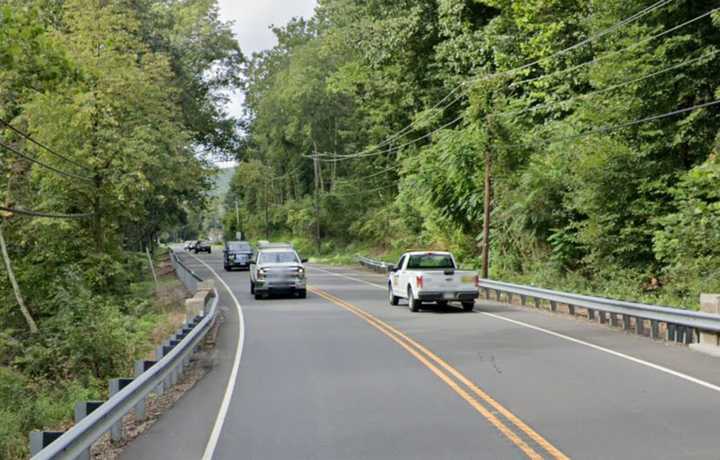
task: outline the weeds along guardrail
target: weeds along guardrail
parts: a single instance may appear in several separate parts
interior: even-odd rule
[[[515,298],[519,299],[519,303],[524,306],[533,305],[538,308],[545,308],[555,312],[563,310],[572,315],[581,315],[592,321],[596,320],[612,327],[617,327],[656,339],[660,339],[687,344],[697,343],[701,337],[709,337],[720,343],[720,315],[655,305],[651,305],[557,291],[484,279],[480,279],[478,287],[489,301],[493,292],[496,301],[512,303]],[[360,264],[376,271],[387,271],[388,263],[358,255],[357,259]]]
[[[204,299],[204,308],[186,322],[178,331],[156,350],[156,361],[136,361],[134,377],[112,379],[109,383],[111,397],[106,401],[84,401],[76,403],[75,412],[75,426],[64,432],[35,431],[30,434],[32,460],[69,459],[89,459],[91,446],[109,431],[114,442],[124,439],[122,423],[125,416],[134,411],[135,420],[144,420],[147,397],[152,393],[160,395],[171,389],[182,375],[189,364],[192,354],[196,351],[207,334],[212,328],[217,311],[218,293],[214,288],[204,289],[200,284],[203,280],[180,260],[175,253],[171,251],[171,261],[181,282],[199,299]]]

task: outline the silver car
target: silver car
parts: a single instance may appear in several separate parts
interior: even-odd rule
[[[250,288],[256,299],[261,299],[273,293],[297,294],[301,299],[307,297],[306,276],[303,264],[308,261],[300,258],[295,250],[290,247],[272,247],[259,250],[255,258],[251,261],[250,270]]]

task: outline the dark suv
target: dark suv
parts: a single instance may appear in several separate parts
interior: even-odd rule
[[[224,252],[224,267],[226,271],[230,271],[234,268],[249,268],[253,255],[253,251],[249,242],[245,241],[230,241],[225,243]]]
[[[199,253],[200,252],[206,252],[210,255],[212,251],[211,249],[211,245],[207,242],[200,240],[198,240],[193,247],[193,250],[195,254]]]

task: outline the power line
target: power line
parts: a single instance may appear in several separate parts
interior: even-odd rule
[[[465,117],[461,115],[428,133],[405,143],[388,149],[374,152],[361,152],[353,154],[341,155],[330,158],[320,158],[320,161],[329,162],[338,162],[352,159],[376,156],[395,152],[428,138],[440,131],[458,123]],[[313,158],[313,155],[302,155],[307,158]]]
[[[289,177],[300,170],[302,167],[302,165],[298,165],[298,166],[294,168],[294,169],[279,176],[272,177],[270,180],[272,182],[278,181]]]
[[[31,136],[15,127],[5,120],[0,117],[0,124],[2,124],[14,132],[27,140],[32,143],[40,147],[48,152],[53,155],[78,167],[87,171],[91,171],[90,168],[75,161],[59,153],[42,143],[36,140]]]
[[[505,72],[493,74],[476,80],[480,81],[493,79],[503,74],[510,74],[530,67],[546,60],[562,55],[596,40],[658,9],[676,0],[661,0],[655,4],[617,23],[613,26],[572,46],[559,51],[551,55]],[[680,29],[701,19],[720,9],[716,8],[701,15],[656,35],[647,38],[623,49],[614,51],[605,55],[573,67],[537,77],[513,83],[510,87],[515,87],[522,83],[534,81],[595,63],[608,57],[631,49]],[[460,121],[463,117],[461,116],[431,132],[404,144],[380,151],[376,151],[378,146],[354,154],[344,155],[330,159],[321,159],[321,161],[329,162],[342,161],[348,159],[375,156],[394,152],[432,136],[436,132],[446,128]],[[468,82],[463,82],[456,87],[444,100]],[[462,95],[451,102],[454,104]],[[618,85],[612,89],[618,89]],[[634,83],[631,81],[626,84]]]
[[[12,208],[8,207],[0,206],[0,210],[16,214],[19,214],[32,217],[45,218],[68,219],[82,219],[92,217],[96,213],[82,213],[74,214],[52,213],[32,210],[17,208]]]
[[[655,35],[645,38],[626,47],[616,50],[610,52],[593,59],[568,68],[558,70],[554,72],[535,77],[530,78],[511,83],[509,87],[514,88],[523,84],[542,80],[554,76],[570,72],[602,61],[610,57],[636,48],[642,45],[681,29],[704,18],[709,16],[720,9],[720,6],[698,16]]]
[[[701,61],[709,59],[720,53],[720,48],[710,52],[689,60],[684,61],[640,77],[633,78],[620,83],[596,90],[578,95],[561,101],[554,101],[537,105],[524,109],[499,112],[490,115],[501,116],[518,115],[539,110],[543,108],[566,104],[575,101],[606,93],[626,86],[644,81],[666,73],[671,71],[676,70]]]
[[[339,193],[329,192],[328,195],[338,197],[355,196],[357,195],[368,194],[376,192],[390,188],[394,187],[397,185],[396,181],[388,184],[374,188],[365,190],[361,190],[347,193]]]
[[[465,96],[462,93],[446,105],[442,107],[442,104],[446,101],[462,87],[468,82],[462,82],[454,88],[444,97],[428,110],[429,111],[437,110],[439,112],[450,107],[460,100]],[[415,120],[398,132],[369,149],[368,151],[376,150],[391,143],[395,140],[401,137],[412,129],[419,121]]]
[[[660,0],[654,4],[636,13],[629,17],[622,20],[608,28],[601,31],[596,34],[589,37],[576,44],[553,53],[549,56],[544,57],[510,70],[501,73],[479,78],[477,79],[482,81],[493,78],[497,75],[511,75],[549,60],[567,54],[576,49],[580,48],[622,28],[627,25],[671,3],[676,0]]]
[[[611,132],[630,127],[675,116],[720,104],[720,100],[715,100],[710,102],[699,104],[686,108],[634,120],[629,122],[613,125],[607,125],[592,129],[583,133],[574,135],[522,143],[505,144],[505,146],[514,147],[525,147],[541,145],[547,145],[558,142],[577,139],[598,133],[604,133]]]
[[[92,182],[93,180],[88,177],[78,175],[61,170],[41,161],[34,158],[10,146],[0,142],[0,146],[11,152],[17,156],[43,167],[63,176],[82,180]]]
[[[620,84],[574,97],[564,101],[548,103],[517,111],[498,112],[494,115],[504,115],[519,114],[538,110],[544,107],[560,104],[602,93],[611,91],[630,84],[636,83],[685,66],[716,55],[718,51],[713,51],[707,55],[686,61],[639,78],[629,80]],[[535,81],[585,66],[593,64],[605,59],[610,56],[624,52],[683,28],[708,16],[720,9],[718,7],[660,33],[642,40],[622,49],[611,52],[592,60],[567,69],[563,69],[546,75],[524,80],[511,84],[511,87],[527,82]],[[438,131],[446,128],[460,121],[464,116],[460,116],[454,120],[427,134],[407,143],[384,150],[372,153],[360,153],[341,156],[336,159],[320,159],[327,162],[340,161],[346,159],[359,158],[391,153],[430,137]],[[670,1],[665,1],[658,7],[666,5]]]
[[[439,107],[461,88],[469,83],[480,81],[487,81],[498,78],[512,75],[518,72],[563,55],[582,47],[618,30],[627,25],[671,3],[676,0],[661,0],[648,7],[581,41],[566,48],[557,51],[548,56],[544,57],[503,72],[497,72],[487,76],[473,78],[468,81],[464,81],[455,86],[449,93],[429,110],[443,110],[452,105],[462,98],[462,94],[444,107]],[[377,145],[346,158],[357,158],[365,156],[376,156],[374,155],[364,155],[372,152],[400,137],[412,129],[419,121],[414,121],[407,126]]]

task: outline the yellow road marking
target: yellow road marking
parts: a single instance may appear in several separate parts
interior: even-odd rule
[[[397,335],[402,338],[422,352],[461,382],[467,386],[470,390],[504,416],[529,437],[544,449],[554,458],[558,460],[570,460],[562,452],[516,416],[481,389],[456,369],[422,345],[409,337],[400,331],[374,317],[372,318],[381,323],[387,328]],[[365,311],[361,310],[366,315],[372,316]],[[334,296],[337,300],[342,300]],[[356,309],[360,310],[357,306]]]
[[[312,292],[347,310],[360,317],[396,342],[423,364],[481,414],[505,436],[531,459],[542,459],[543,457],[539,454],[505,424],[440,369],[431,363],[427,358],[434,361],[457,379],[488,404],[505,417],[557,460],[570,460],[566,456],[511,412],[496,401],[453,367],[423,346],[396,329],[365,311],[329,293],[316,288],[309,288]],[[419,352],[425,353],[425,357]]]

